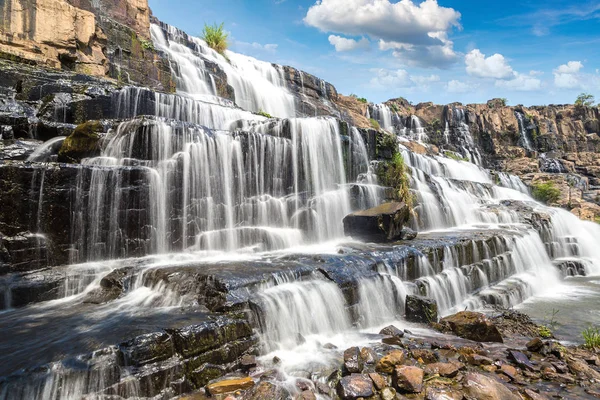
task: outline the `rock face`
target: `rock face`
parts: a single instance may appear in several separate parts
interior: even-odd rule
[[[347,216],[343,221],[345,234],[354,238],[372,242],[388,242],[401,239],[403,226],[408,222],[409,214],[409,209],[407,205],[403,203],[391,202],[371,209],[354,213]]]
[[[358,374],[352,374],[352,375],[342,378],[337,385],[337,392],[340,398],[346,400],[354,400],[360,398],[367,398],[373,395],[374,393],[372,380],[366,376]]]
[[[470,373],[465,376],[464,392],[466,398],[474,400],[518,400],[520,397],[512,393],[506,386],[494,379],[480,374]]]
[[[437,322],[438,318],[438,307],[435,300],[415,295],[408,295],[406,298],[405,308],[406,318],[409,322],[426,323]]]
[[[174,89],[167,63],[153,50],[150,40],[150,11],[146,0],[130,0],[119,2],[105,0],[94,2],[79,0],[7,0],[0,2],[0,55],[11,60],[28,62],[53,68],[73,71],[96,76],[108,76],[120,80],[123,73],[128,72],[128,76],[131,81],[162,88],[169,91]]]
[[[449,330],[458,336],[468,339],[481,342],[498,342],[502,343],[503,339],[497,327],[482,314],[474,312],[465,311],[442,319],[440,322],[441,325],[449,328]]]

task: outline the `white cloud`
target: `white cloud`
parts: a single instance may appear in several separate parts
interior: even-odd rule
[[[448,33],[454,28],[461,28],[459,21],[461,16],[455,9],[438,6],[437,0],[426,0],[417,4],[411,0],[404,0],[393,3],[388,0],[318,0],[308,11],[304,20],[307,25],[315,27],[324,32],[331,32],[354,36],[368,36],[373,40],[379,40],[379,47],[381,51],[393,50],[393,55],[406,65],[444,67],[458,58],[453,49],[453,43],[448,38]]]
[[[465,93],[469,92],[478,88],[480,86],[477,84],[472,83],[457,81],[459,80],[450,80],[446,85],[446,90],[451,93]]]
[[[369,39],[363,38],[359,41],[342,37],[335,35],[330,35],[328,39],[330,43],[335,47],[336,51],[340,52],[351,51],[359,49],[364,49],[369,48],[370,44]]]
[[[278,48],[278,44],[263,44],[265,45],[255,42],[251,43],[240,41],[236,41],[235,44],[240,47],[243,48],[250,49],[267,52],[271,53],[275,53]]]
[[[533,75],[528,75],[517,73],[516,74],[513,80],[498,80],[494,83],[496,87],[504,88],[517,91],[536,91],[542,89],[542,81]]]
[[[575,89],[579,88],[583,86],[581,80],[580,72],[584,65],[579,61],[570,61],[566,64],[562,64],[553,71],[554,77],[554,82],[556,87],[564,89]]]
[[[372,69],[371,71],[375,76],[370,80],[370,85],[377,88],[383,88],[387,89],[394,88],[413,88],[418,87],[424,90],[428,89],[428,85],[437,82],[441,79],[438,75],[420,76],[411,76],[405,69],[390,70],[381,68],[379,69]]]
[[[561,65],[553,72],[557,73],[570,74],[575,74],[579,72],[583,67],[583,64],[579,61],[570,61],[566,64]]]
[[[465,56],[466,71],[470,75],[483,78],[508,79],[515,76],[515,73],[502,54],[495,54],[486,58],[486,56],[478,49],[474,49]]]

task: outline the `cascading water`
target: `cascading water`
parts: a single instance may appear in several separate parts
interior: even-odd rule
[[[533,149],[527,131],[527,127],[524,114],[518,111],[515,111],[515,115],[517,119],[520,132],[519,144],[526,150],[531,152]]]
[[[454,128],[454,135],[460,150],[465,158],[466,158],[471,162],[481,166],[482,162],[480,152],[475,144],[468,125],[465,110],[462,108],[452,108]]]

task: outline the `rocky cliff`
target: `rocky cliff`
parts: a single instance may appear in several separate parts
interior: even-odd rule
[[[0,57],[7,59],[96,76],[112,78],[125,83],[138,83],[169,91],[174,91],[174,84],[171,79],[168,63],[153,48],[150,38],[150,11],[146,0],[110,1],[68,0],[0,0]]]
[[[370,116],[379,121],[383,127],[398,132],[415,132],[421,127],[427,135],[424,141],[435,146],[437,151],[461,158],[469,159],[494,170],[516,174],[533,187],[550,181],[560,192],[559,197],[549,202],[569,209],[582,218],[593,220],[600,216],[599,198],[600,172],[600,127],[599,123],[600,111],[597,107],[584,107],[572,105],[524,106],[507,106],[502,99],[491,100],[486,104],[460,104],[438,105],[431,103],[411,104],[404,99],[391,99],[383,105],[370,105]]]

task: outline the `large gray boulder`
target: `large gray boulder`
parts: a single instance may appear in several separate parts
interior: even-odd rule
[[[346,235],[361,240],[379,243],[395,241],[403,239],[403,227],[408,221],[410,213],[409,207],[405,203],[393,202],[389,202],[368,210],[360,211],[349,215],[344,218],[344,229]]]

